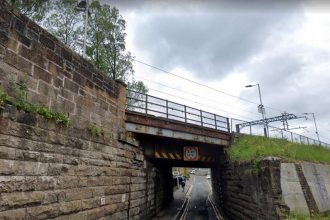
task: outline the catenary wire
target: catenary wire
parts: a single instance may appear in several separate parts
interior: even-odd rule
[[[233,108],[240,109],[238,110],[243,111],[251,114],[258,115],[260,115],[259,114],[252,112],[246,110],[235,106],[229,105],[225,103],[220,102],[216,100],[201,96],[198,95],[193,93],[182,90],[177,88],[171,87],[167,85],[150,80],[143,77],[137,76],[136,77],[141,79],[145,81],[151,82],[151,83],[160,85],[174,90],[179,91],[183,93],[197,97],[214,102]]]
[[[255,119],[247,118],[244,116],[237,114],[226,111],[222,109],[216,108],[212,106],[202,104],[202,103],[197,102],[194,100],[192,100],[178,96],[168,93],[155,89],[150,89],[150,90],[157,92],[173,97],[177,98],[190,102],[202,105],[206,107],[214,109],[220,111],[224,112],[230,115],[234,115],[244,118],[248,120],[253,120]]]
[[[226,95],[234,98],[239,99],[246,102],[258,105],[259,103],[254,102],[237,96],[233,95],[215,88],[203,84],[186,78],[173,73],[160,68],[136,59],[133,60],[141,64],[152,68],[168,74],[173,76],[184,80],[192,83],[209,89]],[[282,110],[266,106],[263,106],[266,108],[281,112],[285,112]]]

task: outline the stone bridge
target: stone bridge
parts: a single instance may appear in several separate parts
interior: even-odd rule
[[[26,17],[13,10],[1,0],[0,5],[0,87],[12,98],[0,105],[0,219],[54,219],[58,220],[123,219],[149,219],[172,200],[172,180],[171,167],[176,166],[199,167],[208,167],[212,169],[213,200],[228,215],[229,219],[278,219],[288,208],[282,201],[280,175],[286,170],[292,173],[290,168],[281,169],[280,160],[271,159],[260,162],[260,172],[254,173],[252,163],[232,164],[226,153],[231,141],[228,118],[154,97],[127,91],[124,83],[110,79],[96,69],[86,60],[69,49],[61,42]],[[25,89],[27,95],[24,106],[15,104],[16,92],[17,88]],[[60,119],[48,115],[66,115],[70,120],[70,124],[62,124]],[[319,200],[315,199],[314,204],[307,206],[305,202],[301,207],[320,207],[318,210],[327,210],[327,206],[319,206]],[[323,173],[325,169],[313,169],[315,173]],[[300,178],[305,169],[303,165],[299,172]],[[289,180],[297,180],[286,175]],[[20,87],[23,83],[28,88]]]

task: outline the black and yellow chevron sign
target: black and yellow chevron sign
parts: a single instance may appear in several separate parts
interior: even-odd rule
[[[155,157],[157,158],[170,159],[181,160],[182,158],[182,157],[179,153],[169,152],[161,152],[155,151]]]
[[[184,153],[185,152],[189,152],[189,147],[184,148],[171,148],[164,146],[157,146],[156,148],[155,146],[154,156],[155,158],[173,160],[197,161],[201,162],[212,163],[216,161],[216,160],[212,154],[207,152],[199,152],[197,149],[197,157],[196,160],[194,156],[193,160],[189,160],[189,157],[188,159],[183,157]],[[189,153],[188,156],[192,157]]]

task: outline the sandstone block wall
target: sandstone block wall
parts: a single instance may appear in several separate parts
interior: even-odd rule
[[[227,161],[222,161],[218,167],[212,170],[212,175],[213,197],[217,204],[228,219],[249,219],[254,220],[258,219],[262,220],[269,219],[279,219],[288,213],[288,207],[283,203],[281,195],[280,172],[280,161],[271,159],[262,161],[258,165],[251,163],[231,164],[227,157]]]
[[[28,100],[68,114],[72,122],[69,127],[62,126],[38,116],[18,110],[8,103],[0,113],[0,219],[55,219],[59,220],[70,219],[141,219],[151,215],[163,205],[165,176],[160,174],[164,171],[150,163],[146,165],[142,147],[118,139],[125,131],[125,102],[126,90],[124,85],[108,78],[94,68],[90,63],[73,52],[47,32],[33,22],[9,8],[1,0],[0,5],[0,84],[6,87],[9,81],[19,82],[26,77],[28,81]],[[89,132],[88,128],[92,123],[104,130],[104,135],[98,136]],[[157,178],[160,184],[154,184]]]

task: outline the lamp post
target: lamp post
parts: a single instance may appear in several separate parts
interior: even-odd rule
[[[317,135],[318,141],[320,145],[320,140],[318,131],[315,118],[315,114],[313,113],[302,113],[305,115],[312,115],[313,117],[313,119],[315,127],[315,132]]]
[[[264,130],[264,134],[267,138],[268,134],[267,127],[265,120],[266,116],[265,115],[265,111],[264,107],[262,103],[261,93],[260,89],[260,85],[258,84],[254,84],[256,85],[247,85],[244,87],[248,88],[256,86],[258,87],[259,97],[260,101],[260,105],[258,107],[258,111],[262,114],[263,122]]]
[[[87,25],[88,19],[89,4],[89,0],[83,0],[79,2],[77,6],[77,10],[82,11],[86,12],[85,13],[84,29],[84,33],[83,50],[83,56],[86,58],[87,57],[86,52],[86,43],[87,33],[87,29],[88,23]]]

